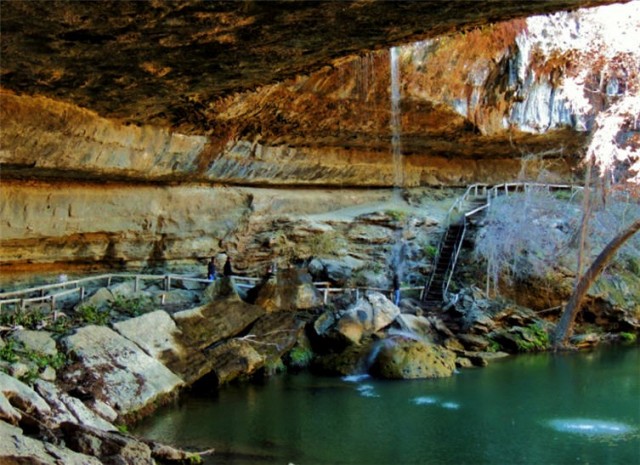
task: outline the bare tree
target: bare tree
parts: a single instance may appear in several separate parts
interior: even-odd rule
[[[557,326],[554,336],[554,348],[558,349],[566,346],[571,333],[575,318],[580,309],[580,306],[590,287],[621,246],[631,237],[640,230],[640,220],[636,220],[607,244],[594,261],[589,268],[580,278],[568,302]]]

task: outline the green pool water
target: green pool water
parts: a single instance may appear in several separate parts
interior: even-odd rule
[[[385,381],[362,377],[330,378],[306,374],[277,376],[261,384],[229,386],[214,393],[185,396],[178,404],[162,409],[132,429],[136,434],[188,448],[217,450],[206,461],[212,464],[474,464],[579,464],[583,465],[640,464],[640,347],[631,347],[576,353],[514,356],[481,369],[465,369],[449,379],[409,381]]]

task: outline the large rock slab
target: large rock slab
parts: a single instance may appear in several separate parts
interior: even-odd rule
[[[52,421],[56,424],[67,422],[79,423],[106,431],[110,431],[117,430],[115,426],[87,407],[80,399],[73,397],[62,391],[54,384],[50,382],[40,380],[35,384],[35,389],[52,408]]]
[[[178,339],[181,333],[177,327],[175,322],[164,310],[158,310],[144,315],[119,322],[114,325],[114,329],[124,337],[134,342],[150,356],[161,361],[164,357],[180,357],[184,351]]]
[[[88,326],[79,329],[72,335],[65,338],[62,342],[67,349],[78,361],[64,376],[66,382],[73,384],[75,388],[105,402],[121,415],[133,413],[154,401],[172,393],[184,384],[183,380],[158,361],[143,351],[140,347],[109,328],[98,326]]]
[[[306,322],[300,315],[290,312],[279,312],[267,314],[259,319],[251,328],[250,334],[255,342],[254,349],[268,360],[274,360],[280,357],[293,348],[304,330]]]
[[[243,376],[250,375],[263,366],[266,358],[257,351],[250,340],[234,339],[225,342],[217,346],[209,352],[209,356],[213,361],[212,368],[219,385],[225,384],[234,379]]]
[[[89,455],[99,457],[102,463],[118,465],[155,465],[149,446],[142,442],[130,436],[116,432],[109,432],[79,424],[71,423],[63,423],[60,430],[67,446],[76,451]]]
[[[181,334],[180,338],[183,345],[192,349],[203,349],[219,341],[236,335],[261,316],[265,314],[265,310],[258,306],[245,303],[234,298],[215,301],[200,307],[175,313],[173,317]]]
[[[5,464],[63,465],[103,465],[102,461],[94,457],[87,455],[78,453],[71,450],[48,443],[39,441],[24,435],[21,429],[0,421],[0,463]]]
[[[213,345],[240,333],[259,318],[265,314],[265,310],[258,306],[245,303],[240,299],[227,278],[217,280],[210,288],[221,298],[205,305],[189,310],[178,312],[173,315],[178,332],[175,332],[169,324],[164,328],[170,332],[166,337],[175,337],[178,343],[173,351],[166,350],[161,354],[161,359],[173,372],[178,373],[187,384],[197,380],[211,371],[215,361],[206,349]]]

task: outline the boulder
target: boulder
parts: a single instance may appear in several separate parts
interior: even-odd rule
[[[263,308],[268,312],[285,311],[293,311],[310,309],[322,305],[322,299],[312,280],[311,275],[307,272],[297,268],[291,268],[278,270],[276,276],[262,282],[259,288],[255,291],[257,295],[255,300],[255,304]]]
[[[456,354],[460,354],[465,352],[465,349],[461,342],[456,338],[449,338],[444,341],[443,346],[449,350],[450,350],[456,353]]]
[[[4,397],[7,402],[2,401],[2,405],[6,408],[8,404],[28,414],[36,414],[40,417],[50,417],[52,410],[42,397],[37,394],[33,389],[24,383],[3,372],[0,372],[0,397]],[[15,418],[16,414],[20,415],[18,411],[12,408],[2,415],[6,418]]]
[[[510,356],[508,353],[499,351],[495,352],[487,352],[481,351],[475,352],[467,351],[464,352],[464,356],[471,361],[474,366],[482,367],[487,366],[491,362],[503,358]]]
[[[174,286],[180,289],[183,289],[189,291],[196,291],[200,292],[203,288],[203,283],[196,281],[177,279],[172,280],[172,287]],[[204,279],[206,276],[192,276],[190,277]]]
[[[42,442],[24,435],[21,429],[0,421],[0,462],[4,464],[9,464],[66,465],[103,465],[103,462],[97,458],[91,456],[78,453],[66,448],[49,443]]]
[[[371,305],[373,311],[372,316],[372,331],[376,332],[390,325],[400,313],[398,307],[392,303],[389,299],[379,292],[369,292],[365,297]]]
[[[369,367],[369,354],[371,354],[373,344],[369,343],[363,343],[359,345],[351,345],[338,352],[329,352],[315,357],[312,361],[311,368],[316,372],[326,375],[333,376],[344,376],[356,373],[364,373]]]
[[[134,295],[142,289],[139,288],[136,292],[135,287],[135,283],[131,281],[126,281],[121,283],[111,285],[108,289],[114,297],[124,297],[128,298]],[[141,281],[140,283],[141,287],[143,284]]]
[[[164,294],[164,305],[179,305],[181,304],[186,306],[200,301],[201,291],[196,291],[181,289],[173,289],[169,291],[160,291],[159,294]]]
[[[258,319],[251,328],[250,333],[258,344],[254,344],[254,349],[268,360],[274,360],[279,358],[292,349],[303,333],[306,321],[296,314],[289,312],[280,312],[276,313],[269,313]]]
[[[145,353],[140,347],[109,328],[91,325],[78,329],[76,333],[63,339],[62,342],[69,353],[73,354],[79,362],[68,368],[63,379],[77,390],[105,402],[121,415],[130,414],[172,393],[184,384],[182,380],[157,360]]]
[[[502,324],[507,327],[512,326],[524,326],[532,324],[538,321],[539,319],[535,312],[527,308],[518,306],[511,306],[506,308],[494,315],[493,320]]]
[[[54,340],[51,336],[51,333],[44,331],[22,330],[17,330],[11,334],[10,338],[21,345],[27,350],[29,351],[47,355],[56,355],[58,351]]]
[[[18,424],[21,417],[20,412],[13,407],[9,401],[5,396],[4,393],[0,393],[0,422],[5,421],[11,424]]]
[[[100,288],[92,295],[87,298],[83,301],[78,304],[77,307],[92,306],[98,309],[105,309],[109,303],[114,301],[114,297],[110,290],[106,288]]]
[[[454,353],[440,346],[405,338],[390,338],[383,341],[371,368],[371,372],[377,376],[390,379],[412,379],[446,377],[451,376],[456,368],[456,357]]]
[[[222,300],[229,302],[242,302],[242,300],[236,289],[232,277],[223,276],[209,284],[204,291],[204,302],[214,302]]]
[[[196,308],[175,313],[173,317],[181,333],[179,338],[183,346],[193,349],[204,349],[213,344],[224,339],[237,335],[260,317],[265,314],[265,310],[258,306],[249,304],[233,297],[229,297],[211,302],[205,305]]]
[[[88,426],[68,422],[60,425],[60,432],[67,447],[77,452],[98,458],[102,464],[127,465],[156,465],[148,445],[132,437],[115,431],[105,431]]]
[[[437,335],[444,339],[451,338],[455,337],[454,333],[451,331],[442,319],[436,316],[429,316],[427,318]]]
[[[194,382],[211,371],[215,362],[206,349],[226,339],[234,336],[242,332],[265,313],[264,308],[246,303],[228,293],[227,297],[190,310],[178,312],[173,315],[178,332],[172,332],[178,343],[174,351],[164,350],[161,358],[166,365],[174,372],[180,375],[187,384]]]
[[[80,399],[73,397],[62,391],[54,384],[41,380],[36,383],[35,389],[46,401],[52,408],[53,413],[52,420],[55,424],[61,424],[68,421],[85,425],[105,431],[117,430],[112,424],[87,407]]]
[[[345,315],[339,320],[336,328],[338,333],[342,335],[346,340],[353,344],[359,344],[366,332],[366,326],[371,326],[366,324],[367,315],[362,310],[359,312],[351,312]]]
[[[314,259],[310,262],[309,267],[310,272],[315,276],[328,279],[334,282],[342,284],[346,283],[352,276],[354,272],[365,267],[365,262],[348,256],[338,259]]]
[[[393,231],[387,227],[368,224],[357,224],[349,230],[348,237],[351,241],[363,243],[368,245],[375,244],[385,244],[391,242],[393,238]]]
[[[346,339],[352,343],[359,344],[363,337],[373,334],[389,326],[400,314],[399,309],[381,293],[375,292],[371,292],[358,300],[342,314],[336,325],[336,330]]]
[[[9,365],[8,372],[12,377],[19,379],[23,379],[28,375],[32,368],[28,364],[20,362],[14,362]]]
[[[39,373],[38,377],[43,380],[52,382],[55,381],[57,377],[57,373],[55,369],[51,366],[47,366]]]
[[[315,333],[319,336],[323,336],[327,335],[336,322],[336,317],[333,311],[324,311],[315,321],[313,325]]]
[[[590,348],[596,346],[600,343],[602,338],[601,335],[594,333],[583,334],[575,335],[570,338],[570,343],[576,347],[580,349]]]
[[[474,366],[472,361],[469,358],[465,357],[457,357],[456,360],[456,366],[459,368],[471,368]]]
[[[434,336],[431,324],[426,317],[403,313],[398,315],[395,319],[394,324],[402,332],[414,335],[418,338],[425,340],[427,342],[433,342],[433,338]]]
[[[467,350],[474,351],[484,351],[489,346],[490,342],[488,339],[482,336],[473,334],[459,334],[458,338]]]
[[[211,367],[216,377],[218,385],[222,385],[236,378],[249,375],[253,373],[264,365],[266,358],[257,351],[249,340],[235,339],[223,342],[208,352],[208,356],[213,362]]]

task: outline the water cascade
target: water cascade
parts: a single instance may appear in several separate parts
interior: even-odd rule
[[[393,176],[394,193],[397,199],[400,197],[400,190],[404,183],[404,174],[402,157],[401,136],[402,126],[401,128],[400,89],[400,73],[398,57],[399,53],[399,47],[392,47],[390,50],[390,91],[391,113],[390,122],[392,150]]]

